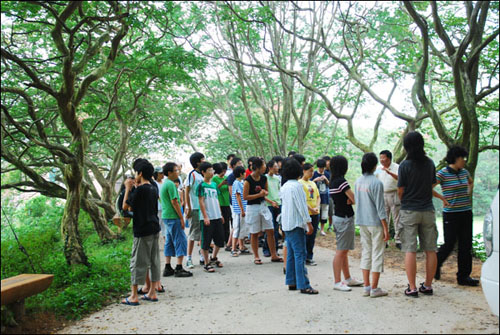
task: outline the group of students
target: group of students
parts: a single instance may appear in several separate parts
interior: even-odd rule
[[[405,267],[409,284],[403,294],[414,297],[433,294],[432,281],[440,278],[440,268],[452,250],[458,238],[459,245],[457,281],[462,285],[478,286],[478,280],[470,278],[472,262],[472,210],[471,205],[472,179],[464,167],[468,151],[460,147],[451,147],[446,158],[449,165],[436,173],[433,161],[425,155],[423,136],[417,132],[409,132],[402,141],[408,157],[399,166],[392,162],[392,155],[386,149],[379,154],[381,166],[375,153],[364,153],[361,164],[362,174],[355,182],[354,192],[345,178],[348,168],[348,161],[344,156],[324,157],[316,161],[317,171],[302,155],[291,152],[288,158],[275,157],[266,163],[262,157],[249,157],[246,171],[241,159],[232,155],[227,156],[228,163],[207,163],[203,154],[196,152],[189,157],[193,168],[184,182],[179,178],[180,170],[176,163],[168,162],[160,169],[166,179],[161,183],[152,178],[155,170],[147,160],[139,159],[134,162],[135,179],[126,179],[123,197],[123,210],[132,210],[134,238],[131,265],[132,294],[121,302],[128,305],[138,305],[140,300],[157,301],[157,293],[165,290],[160,281],[160,265],[158,243],[161,221],[164,226],[166,264],[162,276],[189,277],[193,274],[183,268],[183,260],[187,255],[186,268],[194,268],[192,256],[196,241],[200,246],[200,264],[206,272],[211,273],[224,266],[218,258],[219,250],[224,247],[234,257],[250,253],[244,242],[249,238],[255,266],[263,263],[259,255],[259,244],[262,243],[264,256],[270,257],[272,262],[284,263],[285,282],[289,290],[298,290],[305,294],[319,294],[310,284],[306,267],[316,265],[313,259],[315,239],[319,228],[322,234],[328,220],[335,230],[336,252],[333,260],[334,290],[349,292],[353,286],[363,286],[363,296],[380,297],[389,294],[377,285],[383,268],[386,243],[390,239],[389,226],[391,216],[394,223],[396,246],[405,253]],[[355,248],[355,225],[360,226],[362,282],[351,276],[349,269],[348,251]],[[434,207],[431,200],[433,196],[443,200],[445,244],[437,251],[437,232]],[[426,280],[416,288],[416,254],[418,246],[426,255]],[[433,189],[438,184],[442,184],[443,196]],[[177,257],[176,269],[171,267],[171,257]],[[185,235],[186,220],[190,221],[189,234]],[[283,246],[283,259],[277,252]],[[282,236],[286,243],[278,244]],[[353,209],[356,204],[356,217]]]

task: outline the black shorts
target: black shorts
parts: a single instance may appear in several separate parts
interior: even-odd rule
[[[224,229],[221,218],[214,220],[210,220],[210,225],[205,225],[203,219],[200,223],[201,227],[201,248],[204,250],[209,250],[211,243],[213,239],[215,245],[219,247],[224,247]]]

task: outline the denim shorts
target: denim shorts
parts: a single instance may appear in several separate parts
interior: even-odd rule
[[[166,229],[166,237],[164,251],[164,255],[167,257],[178,257],[187,255],[187,239],[184,231],[181,226],[180,219],[163,219],[163,223]]]

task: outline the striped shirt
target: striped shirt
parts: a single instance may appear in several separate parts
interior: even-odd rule
[[[330,180],[330,185],[329,193],[334,203],[334,215],[340,217],[353,217],[354,213],[352,206],[353,205],[347,204],[348,197],[345,193],[350,189],[349,183],[342,177],[337,177]]]
[[[239,197],[242,201],[244,211],[246,211],[247,204],[247,200],[243,200],[242,193],[243,195],[243,182],[236,180],[235,179],[232,188],[232,202],[233,212],[237,214],[241,214],[241,210],[238,204],[237,197]]]
[[[469,192],[469,186],[468,182],[470,175],[466,169],[459,170],[458,172],[449,167],[446,167],[437,172],[436,177],[441,186],[444,198],[450,203],[450,207],[444,207],[443,211],[448,213],[455,212],[460,212],[472,210],[471,199]]]
[[[307,223],[311,221],[306,201],[306,196],[302,185],[297,180],[293,179],[288,181],[281,187],[280,194],[282,201],[281,217],[282,231],[291,231],[297,228],[301,228],[307,231]]]

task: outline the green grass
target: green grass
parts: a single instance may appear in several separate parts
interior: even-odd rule
[[[79,228],[85,251],[92,266],[68,266],[63,254],[63,245],[60,234],[60,227],[63,205],[59,203],[52,203],[44,197],[38,197],[33,200],[28,201],[24,207],[11,212],[10,216],[15,223],[15,229],[21,243],[28,253],[34,264],[36,273],[54,274],[53,284],[46,291],[26,299],[25,304],[28,313],[48,311],[69,319],[79,319],[84,315],[99,309],[108,303],[116,300],[129,289],[130,281],[129,264],[133,238],[130,226],[122,235],[122,239],[102,244],[94,230],[91,220],[86,213],[81,212]],[[23,273],[33,273],[25,254],[20,251],[17,243],[2,217],[1,269],[1,278],[3,279]],[[112,230],[116,231],[116,227],[112,226]]]

